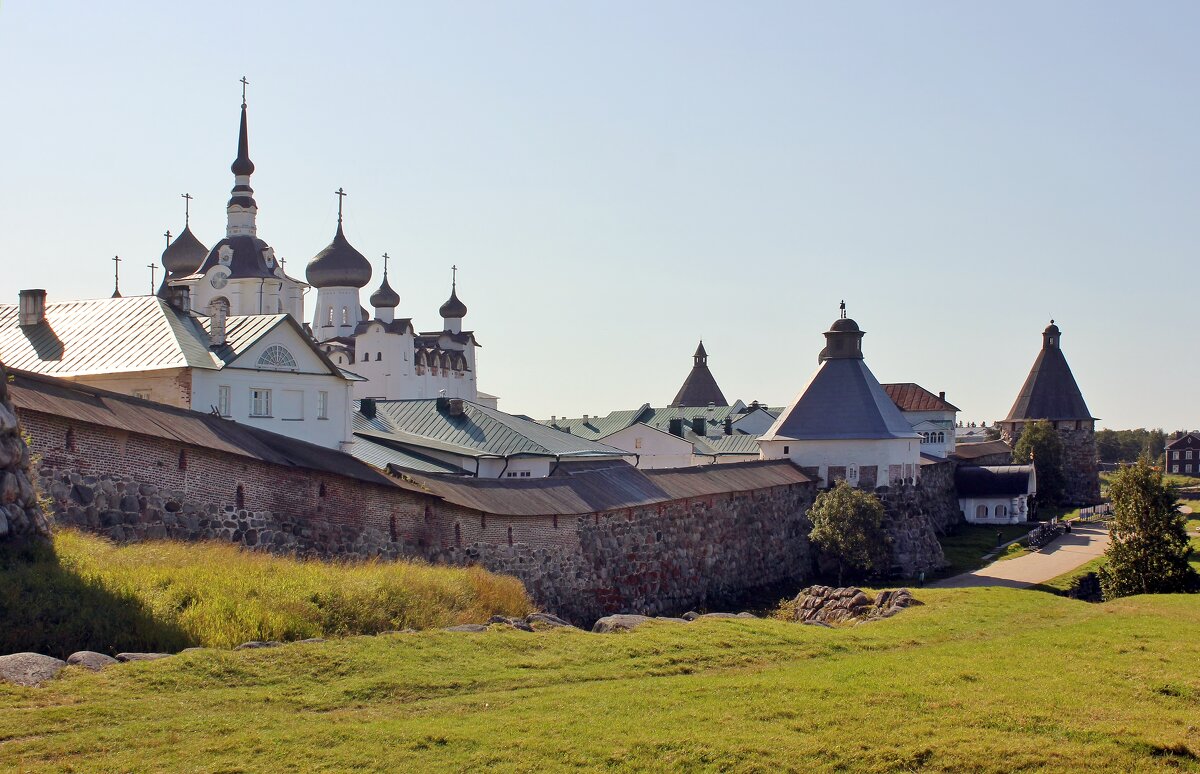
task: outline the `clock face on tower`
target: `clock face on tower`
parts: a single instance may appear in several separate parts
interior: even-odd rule
[[[223,272],[217,272],[210,278],[210,283],[214,289],[222,289],[228,284],[228,276]]]

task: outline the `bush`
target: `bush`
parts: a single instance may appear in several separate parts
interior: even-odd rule
[[[871,494],[850,486],[844,481],[839,481],[834,488],[819,494],[810,512],[810,519],[813,525],[809,539],[837,563],[837,583],[841,587],[846,570],[855,575],[884,572],[888,569],[890,558],[890,546],[882,525],[884,509],[878,498]]]
[[[277,557],[220,543],[146,542],[119,547],[101,538],[67,530],[57,530],[52,546],[0,550],[0,653],[29,650],[61,656],[83,648],[113,653],[125,650],[176,651],[189,646],[228,647],[250,640],[283,640],[376,633],[391,629],[435,627],[486,621],[493,614],[520,616],[533,608],[520,580],[474,568],[437,567],[415,562],[381,562],[333,563]]]

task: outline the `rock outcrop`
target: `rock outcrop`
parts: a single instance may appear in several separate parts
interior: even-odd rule
[[[812,586],[802,591],[783,608],[785,618],[806,624],[825,625],[856,623],[890,617],[908,607],[921,604],[912,595],[908,589],[889,590],[881,592],[873,601],[864,591],[856,587],[834,588],[823,586]]]
[[[59,672],[67,666],[67,662],[50,656],[29,652],[0,656],[0,680],[26,687],[36,686],[57,676]]]
[[[108,655],[93,651],[78,651],[69,656],[66,663],[73,666],[81,666],[92,671],[100,671],[106,667],[119,663],[116,659]]]
[[[6,370],[0,364],[0,541],[24,539],[43,539],[49,536],[48,523],[39,503],[30,472],[30,452],[21,434],[17,417],[8,394],[8,379]]]

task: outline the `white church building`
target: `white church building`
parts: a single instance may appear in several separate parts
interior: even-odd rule
[[[864,333],[853,319],[846,318],[844,302],[842,314],[825,334],[826,345],[819,355],[819,366],[807,384],[758,441],[763,459],[789,459],[828,486],[839,480],[864,488],[916,481],[920,471],[922,439],[866,365],[862,349]]]

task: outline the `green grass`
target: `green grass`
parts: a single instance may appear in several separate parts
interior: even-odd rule
[[[434,627],[487,620],[492,614],[523,615],[532,609],[522,584],[516,578],[494,575],[477,568],[463,569],[404,562],[328,563],[298,560],[245,551],[229,544],[156,542],[118,546],[94,536],[65,530],[56,532],[53,549],[0,549],[0,653],[31,650],[62,657],[78,649],[175,651],[194,645],[229,647],[250,640],[284,640],[372,633],[393,629]]]
[[[1019,542],[1007,546],[1001,554],[994,559],[997,561],[1003,561],[1012,559],[1029,554],[1030,550],[1025,543]]]
[[[936,577],[945,577],[971,571],[987,564],[983,557],[996,550],[997,544],[997,531],[1003,534],[1002,542],[1006,542],[1025,536],[1035,524],[1022,524],[997,526],[964,524],[952,535],[942,537],[940,541],[948,566],[938,573]]]
[[[258,651],[200,651],[157,662],[120,666],[95,675],[73,668],[39,689],[0,686],[0,770],[75,771],[538,771],[616,769],[746,771],[1172,771],[1198,769],[1200,689],[1200,596],[1134,597],[1096,606],[1023,589],[920,589],[924,604],[885,621],[830,630],[770,620],[718,620],[687,624],[654,623],[628,634],[600,635],[564,630],[533,634],[497,629],[479,635],[440,632],[356,638]]]

